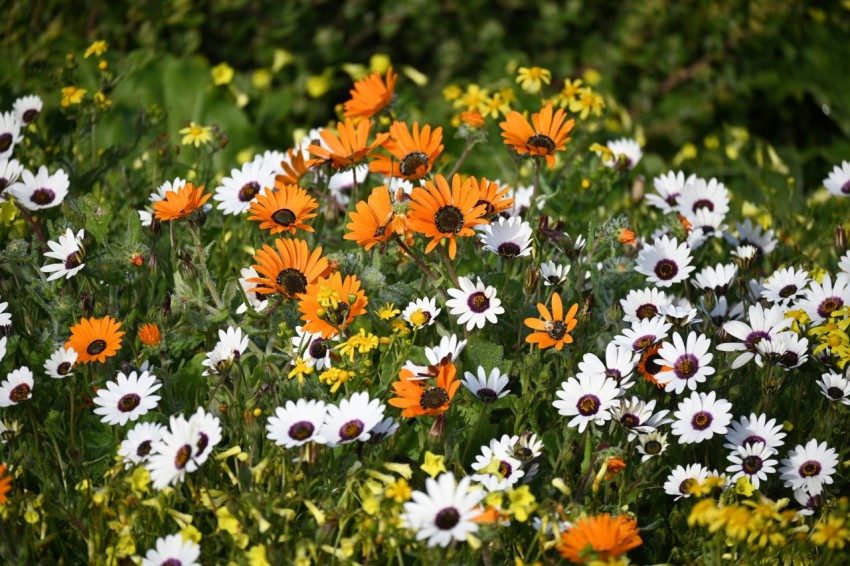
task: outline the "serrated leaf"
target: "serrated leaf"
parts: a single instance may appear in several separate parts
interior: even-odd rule
[[[464,355],[470,368],[476,369],[479,366],[483,367],[486,372],[490,372],[494,368],[499,366],[503,359],[504,347],[477,336],[470,337],[464,350]]]

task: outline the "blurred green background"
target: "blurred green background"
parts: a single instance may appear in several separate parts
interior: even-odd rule
[[[82,60],[82,52],[93,40],[104,39],[111,46],[104,58],[127,73],[109,95],[114,103],[108,121],[101,127],[97,143],[104,146],[124,141],[139,110],[155,103],[167,113],[167,130],[173,137],[187,120],[219,125],[231,141],[217,163],[234,165],[238,151],[289,148],[295,129],[324,125],[335,118],[335,106],[346,100],[353,81],[348,63],[367,66],[374,53],[387,54],[396,68],[409,68],[399,81],[399,95],[414,97],[415,104],[442,102],[440,92],[448,83],[510,84],[516,66],[543,66],[554,73],[550,93],[558,92],[566,78],[576,78],[593,68],[601,74],[600,90],[610,95],[608,128],[611,138],[638,133],[648,155],[642,171],[651,176],[668,167],[673,156],[693,162],[682,167],[709,175],[743,176],[742,183],[782,187],[790,176],[803,193],[818,187],[834,165],[850,156],[850,76],[846,71],[850,30],[850,1],[814,2],[784,0],[644,1],[404,0],[346,1],[153,0],[144,2],[7,0],[3,16],[0,67],[0,99],[7,108],[17,96],[35,91],[54,109],[68,78],[58,71],[68,52]],[[225,62],[236,71],[232,82],[224,87],[212,84],[210,69]],[[767,149],[772,147],[782,164],[775,166],[776,180],[765,179],[754,160],[774,161]],[[428,80],[419,88],[409,78],[416,70]],[[426,116],[435,121],[449,118],[425,107]],[[85,72],[81,64],[76,75],[85,86]]]

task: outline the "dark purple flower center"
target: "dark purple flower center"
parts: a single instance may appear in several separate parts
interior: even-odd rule
[[[781,298],[786,299],[792,296],[798,292],[798,288],[795,284],[790,284],[785,286],[779,290],[778,294]]]
[[[656,340],[656,335],[645,335],[636,339],[633,343],[633,350],[643,350],[651,346]]]
[[[0,134],[0,153],[3,153],[9,150],[12,145],[13,137],[11,133],[5,132],[7,133]]]
[[[650,303],[639,306],[636,310],[636,314],[637,318],[641,320],[654,318],[658,314],[659,310],[657,306],[653,304]]]
[[[57,366],[56,371],[59,375],[66,375],[70,372],[72,368],[72,364],[66,361],[61,363]]]
[[[134,393],[130,393],[123,396],[118,400],[117,407],[121,412],[130,412],[137,408],[140,404],[141,399],[139,395]]]
[[[687,380],[696,375],[699,369],[699,361],[693,354],[684,354],[678,358],[674,364],[674,372],[679,379]]]
[[[39,188],[34,191],[30,197],[31,201],[37,204],[37,205],[44,206],[52,203],[55,198],[55,193],[52,189],[48,188]]]
[[[820,303],[818,307],[818,314],[823,318],[828,318],[832,312],[842,307],[844,304],[843,300],[840,297],[834,296],[827,298]]]
[[[656,265],[654,271],[657,277],[661,280],[665,281],[673,279],[678,273],[679,269],[676,263],[670,259],[661,259]]]
[[[620,423],[625,427],[630,429],[639,426],[641,422],[639,416],[632,414],[628,413],[623,415],[620,419]]]
[[[487,388],[480,388],[475,394],[485,403],[492,403],[498,398],[498,394],[493,389]]]
[[[742,445],[746,446],[751,445],[758,443],[762,443],[767,444],[764,438],[760,436],[756,435],[751,435],[743,440]]]
[[[498,252],[501,256],[510,258],[519,256],[521,252],[521,249],[519,245],[513,242],[504,242],[498,246]]]
[[[458,524],[460,520],[460,515],[458,511],[455,507],[448,507],[440,510],[436,515],[434,521],[437,527],[442,530],[450,530]]]
[[[340,440],[347,441],[353,440],[360,436],[365,428],[364,422],[358,419],[353,419],[343,424],[339,430]]]
[[[81,252],[77,251],[69,255],[66,259],[64,265],[66,270],[71,270],[78,267],[82,264],[82,256]]]
[[[241,202],[248,202],[252,200],[257,194],[261,187],[256,181],[252,181],[242,186],[238,193],[238,197]]]
[[[308,350],[311,357],[315,359],[324,359],[326,356],[329,349],[326,342],[323,338],[317,338],[311,342]]]
[[[701,431],[705,430],[709,428],[713,420],[713,416],[709,413],[705,411],[701,411],[694,414],[692,418],[692,425],[694,429]]]
[[[152,440],[145,440],[139,444],[136,452],[137,456],[141,457],[145,457],[151,452],[152,446]]]
[[[742,459],[742,467],[743,471],[749,475],[755,474],[763,468],[763,460],[759,456],[753,455],[749,455]]]
[[[599,411],[601,404],[600,400],[597,396],[590,394],[586,394],[579,398],[576,406],[580,414],[585,417],[597,414]]]
[[[707,199],[700,199],[695,201],[693,205],[692,210],[694,213],[703,208],[709,211],[714,211],[715,206],[711,200]]]
[[[471,294],[468,299],[467,304],[472,311],[479,314],[488,310],[490,306],[490,302],[485,293],[479,291]]]
[[[196,453],[200,455],[204,453],[209,444],[209,437],[206,433],[200,432],[199,434],[199,438],[196,444]]]
[[[812,477],[817,476],[821,472],[822,468],[821,464],[816,461],[810,460],[805,462],[800,466],[799,470],[799,474],[803,477]]]
[[[299,441],[304,441],[312,435],[315,429],[315,427],[313,423],[309,421],[299,421],[290,426],[288,434],[293,439]]]
[[[23,112],[22,116],[22,120],[25,125],[31,124],[39,114],[39,110],[31,108]]]
[[[766,340],[771,341],[769,333],[762,331],[754,331],[749,333],[745,339],[744,344],[747,350],[748,351],[754,353],[757,351],[757,346],[762,340]]]
[[[184,469],[191,457],[192,453],[192,448],[190,444],[185,444],[179,448],[176,454],[174,463],[176,468],[180,470]]]

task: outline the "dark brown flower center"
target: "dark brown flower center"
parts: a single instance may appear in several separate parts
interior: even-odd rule
[[[437,210],[434,217],[435,225],[438,231],[445,234],[454,234],[459,232],[462,228],[464,224],[464,215],[459,209],[451,205],[446,205]]]
[[[78,251],[68,255],[64,264],[66,270],[71,270],[78,267],[82,264],[82,253]]]
[[[182,566],[182,562],[178,559],[174,558],[169,558],[160,564],[160,566]]]
[[[490,302],[486,295],[482,292],[478,291],[470,295],[467,302],[470,309],[476,313],[481,313],[489,309],[490,305]]]
[[[827,393],[829,397],[836,400],[844,397],[844,393],[842,389],[836,386],[832,386],[827,389]]]
[[[799,468],[799,472],[802,477],[811,477],[815,476],[819,474],[822,468],[821,464],[818,462],[809,460],[803,463]]]
[[[174,465],[177,469],[182,470],[187,464],[191,457],[192,453],[192,448],[190,444],[185,444],[179,448],[175,457]]]
[[[498,394],[494,390],[487,388],[481,388],[475,393],[483,402],[488,404],[494,402],[498,398]]]
[[[298,441],[302,441],[310,437],[313,433],[315,428],[313,423],[308,421],[299,421],[290,426],[289,433],[288,433],[291,438]]]
[[[697,482],[694,478],[687,478],[681,482],[679,488],[680,493],[685,494],[689,494]]]
[[[521,249],[519,245],[513,242],[504,242],[498,246],[498,253],[502,256],[511,258],[519,256],[521,252]]]
[[[354,419],[345,423],[340,427],[339,432],[340,438],[343,440],[353,440],[361,435],[365,427],[363,422],[358,419]]]
[[[61,363],[57,366],[56,371],[59,375],[66,375],[70,372],[72,368],[72,364],[66,361]]]
[[[744,472],[750,475],[754,474],[761,470],[763,466],[763,460],[758,456],[754,455],[750,455],[743,458],[742,463],[742,468]]]
[[[548,330],[548,336],[554,340],[558,341],[562,340],[565,336],[567,332],[567,328],[563,321],[554,321],[551,325],[551,329]]]
[[[277,284],[284,289],[287,295],[292,296],[300,294],[306,291],[307,280],[304,274],[296,268],[288,268],[280,271],[276,279]]]
[[[654,272],[660,280],[669,280],[675,277],[678,272],[678,268],[675,262],[669,259],[661,259],[656,265]]]
[[[137,452],[137,456],[141,457],[145,457],[150,453],[152,448],[152,444],[151,440],[145,440],[138,445]]]
[[[87,353],[92,356],[97,355],[103,352],[106,348],[107,344],[104,340],[100,339],[96,339],[90,343],[86,349]]]
[[[637,318],[641,320],[654,318],[659,312],[658,308],[653,304],[645,304],[640,306],[636,310],[636,314]]]
[[[660,453],[663,447],[662,443],[656,440],[651,440],[646,442],[644,446],[644,450],[647,454],[652,455],[656,455]]]
[[[443,388],[437,387],[430,387],[421,394],[420,401],[420,405],[423,409],[430,410],[437,409],[443,406],[449,402],[449,397],[447,392]]]
[[[7,152],[12,145],[13,138],[12,134],[7,132],[0,135],[0,152]]]
[[[588,416],[595,415],[599,411],[601,403],[599,398],[595,395],[587,394],[580,397],[576,405],[578,410],[581,415],[586,417]]]
[[[640,425],[640,419],[637,415],[627,413],[623,415],[620,419],[621,424],[626,427],[630,429]]]
[[[260,189],[260,185],[256,181],[252,181],[242,186],[238,193],[238,197],[241,202],[249,202],[256,196]]]
[[[373,235],[374,238],[379,238],[385,235],[386,231],[386,226],[379,226],[375,231]]]
[[[9,395],[10,400],[15,403],[20,402],[29,398],[30,393],[31,389],[29,385],[25,383],[21,383],[12,389]]]
[[[25,111],[22,116],[23,123],[28,125],[39,115],[39,111],[31,108]]]
[[[39,188],[34,191],[30,197],[31,201],[39,205],[43,206],[51,203],[55,198],[55,194],[53,190],[48,188]]]
[[[429,164],[428,156],[422,152],[413,152],[404,156],[400,163],[400,170],[403,176],[411,176],[424,174],[428,170]],[[420,169],[424,169],[424,171],[420,171]]]
[[[434,521],[437,527],[442,530],[450,530],[458,524],[460,520],[460,515],[458,511],[455,507],[448,507],[440,510],[436,515]]]
[[[121,397],[118,401],[117,408],[122,412],[130,412],[137,408],[140,404],[141,399],[139,395],[134,393],[130,393],[132,394],[127,394]]]
[[[276,210],[271,216],[271,219],[276,223],[284,227],[288,227],[295,222],[297,217],[293,211],[286,208]]]
[[[556,149],[556,145],[553,139],[546,135],[538,133],[532,136],[527,140],[526,145],[545,150],[545,153],[551,153]]]
[[[797,286],[793,284],[790,284],[783,287],[778,293],[779,296],[783,298],[788,298],[794,295],[798,290]]]

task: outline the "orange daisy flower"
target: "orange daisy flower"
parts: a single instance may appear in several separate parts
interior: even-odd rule
[[[398,396],[387,400],[390,405],[403,409],[401,417],[437,416],[447,411],[453,398],[461,383],[456,378],[456,366],[451,363],[440,364],[436,380],[436,385],[430,385],[422,380],[414,379],[414,373],[407,369],[402,369],[399,375],[399,381],[393,383],[393,391]]]
[[[301,296],[298,308],[302,315],[301,319],[307,323],[302,327],[305,332],[320,333],[323,338],[329,338],[337,335],[345,327],[351,324],[355,317],[365,314],[368,301],[364,291],[360,289],[360,282],[356,276],[346,276],[344,281],[339,272],[335,272],[331,276],[320,279],[314,283],[307,286],[306,293]]]
[[[100,319],[92,318],[82,319],[75,325],[70,328],[71,336],[64,346],[66,350],[72,348],[78,353],[77,363],[97,362],[104,363],[108,357],[112,357],[121,348],[122,338],[126,332],[118,331],[122,324],[108,315]]]
[[[161,333],[157,325],[153,323],[147,323],[141,325],[138,331],[138,338],[142,344],[153,347],[158,345],[162,340]]]
[[[562,349],[564,344],[572,343],[573,339],[569,332],[573,330],[577,323],[575,316],[578,309],[578,303],[573,304],[566,316],[563,315],[562,302],[558,293],[553,293],[552,298],[552,313],[549,312],[543,303],[538,303],[537,308],[543,320],[535,318],[526,318],[524,322],[526,326],[536,331],[525,338],[527,343],[537,343],[541,349],[553,346],[558,350]]]
[[[366,202],[361,201],[356,204],[356,211],[350,212],[351,222],[345,226],[349,231],[344,235],[344,239],[356,241],[358,245],[368,250],[377,244],[387,241],[393,234],[391,224],[394,214],[389,191],[386,186],[375,187]]]
[[[565,150],[565,144],[569,140],[568,136],[575,123],[572,119],[566,121],[566,114],[561,108],[553,114],[553,104],[547,104],[540,112],[532,115],[533,127],[523,115],[516,111],[511,111],[500,125],[503,131],[502,135],[507,145],[511,146],[520,154],[530,154],[534,156],[545,156],[548,166],[552,167],[555,161],[554,152]]]
[[[387,71],[385,80],[376,72],[356,82],[350,92],[352,99],[344,103],[344,118],[369,118],[378,113],[391,103],[398,74],[394,74],[391,66]]]
[[[318,208],[318,202],[303,189],[296,185],[279,186],[277,191],[266,188],[262,195],[258,195],[255,201],[251,203],[249,221],[260,221],[260,229],[269,229],[272,235],[282,232],[294,233],[299,229],[312,233],[314,229],[303,222],[318,215],[312,211]]]
[[[176,191],[168,191],[163,199],[153,204],[155,218],[164,221],[180,219],[188,216],[203,205],[212,195],[203,195],[204,186],[196,188],[192,183],[187,183]]]
[[[367,144],[372,124],[371,120],[361,120],[356,126],[350,118],[346,118],[344,123],[339,121],[337,125],[338,136],[328,129],[323,129],[320,134],[323,140],[330,149],[326,149],[320,145],[312,144],[308,147],[308,151],[320,158],[307,161],[307,167],[313,167],[327,163],[336,169],[341,169],[362,161],[369,153],[388,139],[389,134],[385,133],[377,134],[376,139],[372,144]]]
[[[449,257],[454,259],[457,248],[455,237],[474,236],[473,226],[488,222],[482,217],[486,209],[486,204],[479,204],[480,193],[475,182],[471,178],[461,184],[460,175],[453,175],[451,190],[444,176],[437,174],[435,178],[435,184],[427,180],[425,187],[415,187],[411,194],[412,201],[410,205],[409,217],[411,228],[433,239],[426,247],[426,253],[432,251],[443,238],[449,238]]]
[[[658,363],[662,358],[658,353],[661,348],[662,343],[658,343],[651,346],[644,351],[638,364],[638,370],[644,377],[645,381],[650,383],[661,389],[665,388],[664,384],[659,383],[655,378],[656,374],[662,371],[671,369]]]
[[[392,155],[375,155],[376,160],[370,163],[370,170],[387,176],[398,177],[408,180],[416,180],[420,179],[430,172],[436,159],[443,150],[442,139],[442,128],[438,127],[431,131],[430,125],[424,125],[420,131],[418,122],[414,122],[412,136],[406,123],[395,121],[390,128],[390,138],[382,147]]]
[[[280,189],[288,185],[300,185],[302,179],[310,172],[304,153],[301,148],[296,148],[286,151],[287,159],[281,162],[281,167],[285,173],[275,176],[275,188]]]
[[[623,515],[613,517],[608,514],[602,514],[579,520],[568,530],[561,534],[561,538],[557,547],[563,557],[574,563],[585,564],[592,558],[603,561],[620,556],[628,551],[641,545],[643,541],[639,535],[635,520]]]
[[[247,283],[255,283],[259,285],[246,291],[248,293],[269,294],[277,292],[288,298],[293,298],[306,291],[309,284],[313,283],[326,272],[329,266],[328,260],[321,256],[322,247],[318,247],[311,253],[305,241],[300,239],[287,239],[279,238],[274,241],[275,248],[265,244],[253,257],[257,263],[252,266],[261,277],[245,279]]]
[[[498,183],[484,178],[477,180],[473,178],[473,181],[479,190],[480,195],[477,204],[485,204],[485,216],[488,218],[497,215],[513,206],[514,199],[504,197],[511,188],[506,185],[501,191]]]
[[[5,504],[8,500],[7,495],[11,490],[12,475],[6,475],[7,468],[5,464],[0,464],[0,505]]]

